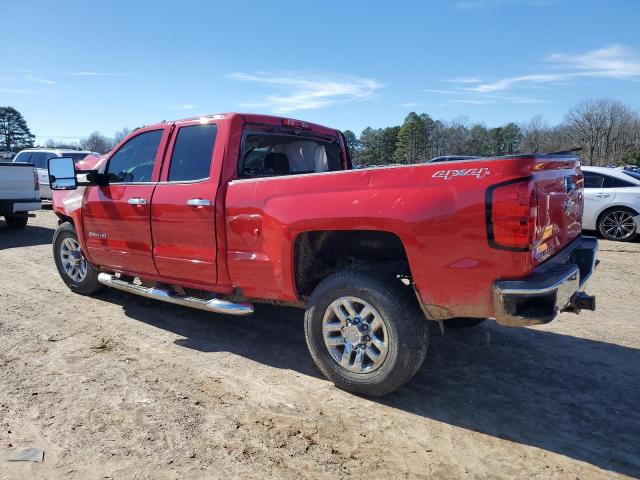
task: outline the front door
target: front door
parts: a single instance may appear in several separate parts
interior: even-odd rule
[[[83,209],[83,220],[86,245],[92,261],[99,265],[130,272],[157,275],[152,254],[152,242],[150,221],[151,201],[159,175],[163,150],[160,146],[164,145],[169,130],[168,126],[164,128],[142,131],[131,138],[118,149],[107,161],[105,168],[108,184],[104,186],[91,186],[85,194]]]
[[[198,284],[213,285],[217,282],[216,257],[215,201],[220,171],[215,166],[220,164],[224,152],[222,148],[216,147],[217,124],[212,122],[203,124],[198,121],[185,121],[177,124],[163,164],[161,179],[153,194],[151,218],[155,263],[161,276]]]

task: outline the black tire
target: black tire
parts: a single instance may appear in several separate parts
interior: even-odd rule
[[[409,381],[419,369],[426,355],[428,340],[428,331],[426,320],[418,307],[416,298],[410,289],[397,280],[380,278],[373,273],[369,274],[351,271],[345,271],[333,274],[323,280],[314,290],[308,302],[305,314],[305,334],[310,353],[321,372],[339,388],[357,394],[372,396],[380,396],[391,392]],[[332,303],[342,297],[356,297],[365,301],[377,310],[385,324],[388,335],[388,349],[385,358],[377,369],[366,373],[355,373],[341,366],[331,355],[324,341],[323,334],[323,321],[325,313]]]
[[[629,226],[633,225],[633,232],[628,235],[629,236],[619,237],[607,233],[607,226],[604,221],[612,215],[625,215],[625,218],[632,217],[639,215],[634,210],[624,207],[612,207],[601,213],[598,219],[597,226],[598,230],[603,237],[608,240],[626,242],[632,241],[636,236],[638,234],[636,226],[631,219],[628,223]]]
[[[465,328],[469,328],[477,326],[484,322],[487,319],[481,318],[476,318],[461,317],[449,319],[444,321],[445,328],[448,327],[456,329]]]
[[[5,216],[5,220],[7,224],[8,228],[15,229],[24,229],[28,222],[28,218],[25,214],[25,216]]]
[[[105,287],[98,282],[97,278],[99,273],[96,269],[87,262],[87,274],[81,281],[77,281],[71,278],[64,270],[60,253],[62,243],[66,238],[71,238],[77,241],[77,235],[73,223],[65,222],[58,227],[53,237],[53,251],[55,263],[61,278],[73,292],[83,295],[93,295],[101,290]]]

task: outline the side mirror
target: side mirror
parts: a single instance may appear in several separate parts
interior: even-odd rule
[[[72,157],[54,157],[49,159],[48,168],[50,186],[52,190],[73,190],[77,189],[77,182],[74,162]]]

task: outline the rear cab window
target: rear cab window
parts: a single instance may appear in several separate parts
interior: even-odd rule
[[[265,129],[248,127],[244,132],[238,170],[240,178],[270,177],[279,176],[319,173],[345,170],[342,159],[342,154],[338,137],[332,138],[325,135],[319,135],[310,131],[294,132],[289,129],[281,129],[273,128]]]

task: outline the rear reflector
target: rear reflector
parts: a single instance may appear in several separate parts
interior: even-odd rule
[[[515,181],[511,181],[491,187],[487,192],[487,226],[489,242],[492,247],[512,250],[525,251],[532,249],[535,241],[535,231],[537,220],[537,197],[533,182],[529,179],[520,179]]]

